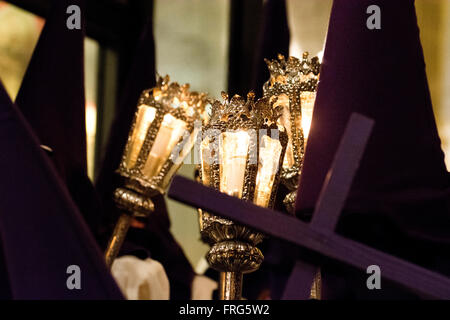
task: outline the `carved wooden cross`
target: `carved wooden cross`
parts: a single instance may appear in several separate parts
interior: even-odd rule
[[[272,236],[292,243],[298,246],[315,252],[322,256],[365,271],[369,265],[379,265],[383,278],[398,284],[427,297],[441,299],[450,299],[450,279],[444,276],[344,237],[335,233],[335,228],[349,192],[354,177],[373,127],[374,121],[358,114],[352,114],[321,191],[311,222],[307,224],[296,218],[229,196],[190,180],[178,176],[173,180],[168,197],[232,220]],[[315,267],[302,261],[298,261],[287,284],[285,293],[283,298],[292,299],[308,299],[312,282],[316,271]]]

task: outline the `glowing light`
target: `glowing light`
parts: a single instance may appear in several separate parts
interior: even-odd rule
[[[96,131],[97,127],[97,109],[96,104],[92,103],[93,102],[87,101],[85,109],[85,123],[86,129],[87,151],[87,157],[89,173],[89,177],[93,177],[93,174],[95,154]]]
[[[268,136],[264,136],[261,140],[261,143],[257,178],[256,183],[256,187],[254,201],[255,204],[266,208],[269,205],[276,174],[278,172],[282,148],[280,141],[277,139],[273,139]]]
[[[186,122],[176,118],[170,114],[166,114],[163,119],[163,121],[156,137],[149,155],[146,162],[143,172],[146,177],[151,178],[155,176],[159,173],[167,159],[168,159],[172,151],[183,136],[187,129],[187,125]]]
[[[162,96],[162,91],[160,89],[156,88],[154,88],[153,91],[153,96],[155,101],[157,101],[161,100]]]
[[[284,168],[289,168],[293,166],[295,161],[294,159],[292,131],[291,118],[289,98],[286,94],[280,94],[275,104],[274,103],[274,108],[281,106],[283,107],[281,112],[281,116],[278,121],[281,125],[285,128],[288,135],[288,144],[286,150],[286,154],[284,158],[283,165]]]
[[[319,62],[322,63],[323,58],[324,54],[324,50],[320,51],[317,55],[318,59],[319,57]]]
[[[131,138],[131,142],[130,146],[126,160],[127,168],[132,168],[136,163],[141,149],[145,140],[148,130],[156,115],[156,109],[152,107],[146,105],[142,105],[138,107],[138,112],[135,127]]]
[[[316,96],[316,92],[302,92],[301,95],[301,106],[302,114],[301,123],[305,140],[306,141],[307,141],[309,134],[311,126],[314,106]]]
[[[85,114],[86,120],[86,132],[88,137],[95,137],[96,132],[97,120],[97,109],[96,104],[93,103],[88,101],[86,105],[86,116]]]
[[[220,157],[221,155],[220,164],[220,191],[228,194],[234,196],[241,198],[243,191],[244,179],[250,141],[250,137],[246,131],[238,131],[236,132],[225,132],[220,135]]]

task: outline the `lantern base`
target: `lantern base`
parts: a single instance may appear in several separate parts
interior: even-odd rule
[[[207,260],[213,269],[223,272],[236,272],[249,273],[258,269],[264,258],[260,250],[256,247],[250,244],[234,240],[225,241],[214,244],[206,256]]]
[[[119,218],[116,225],[105,252],[105,259],[109,269],[117,256],[122,246],[131,223],[131,219],[134,217],[146,217],[154,211],[154,204],[150,199],[126,188],[117,188],[114,193],[114,200],[118,208],[124,211]]]
[[[123,188],[117,188],[114,193],[114,200],[118,208],[130,213],[137,217],[146,217],[150,215],[154,210],[154,205],[152,201],[147,197],[145,197],[140,194],[133,191],[129,189]]]
[[[211,267],[221,272],[220,283],[220,300],[240,300],[242,293],[242,282],[243,274],[255,271],[259,268],[264,258],[260,250],[256,247],[248,243],[234,240],[230,240],[214,244],[206,256],[207,260]]]

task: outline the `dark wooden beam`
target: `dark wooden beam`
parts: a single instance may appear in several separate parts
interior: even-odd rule
[[[374,121],[364,116],[354,113],[351,116],[348,124],[342,138],[329,172],[325,180],[315,208],[311,223],[311,227],[326,233],[330,233],[334,232],[336,226],[340,215],[343,209],[362,157],[367,143],[374,125]]]
[[[354,241],[335,234],[326,234],[313,228],[296,218],[265,208],[260,207],[248,202],[227,195],[180,176],[176,176],[173,181],[169,190],[169,197],[189,205],[232,220],[260,231],[270,236],[279,238],[318,253],[326,258],[330,258],[365,271],[369,265],[378,265],[381,269],[382,278],[399,284],[411,290],[431,298],[450,299],[450,280],[444,276]]]
[[[318,268],[314,265],[298,260],[295,264],[287,283],[282,299],[285,300],[306,300],[310,299],[311,293],[311,289],[315,275],[317,274]]]
[[[351,116],[340,143],[329,172],[324,183],[309,227],[327,234],[332,234],[335,230],[340,215],[343,209],[355,175],[359,166],[362,157],[374,125],[374,121],[355,112]],[[303,261],[297,261],[286,286],[283,299],[300,299],[304,300],[308,299],[312,284],[318,267]]]
[[[433,298],[450,299],[450,279],[444,276],[334,233],[334,229],[341,211],[373,125],[373,121],[360,115],[354,114],[350,120],[328,176],[328,180],[324,185],[315,213],[316,217],[315,223],[307,224],[294,217],[290,216],[229,196],[218,191],[182,177],[176,176],[169,190],[169,197],[187,204],[229,219],[260,231],[269,235],[295,244],[302,248],[314,251],[326,259],[332,259],[364,271],[371,265],[376,265],[380,267],[383,278],[403,286],[422,295]],[[299,266],[290,278],[295,282],[306,275],[306,286],[312,283],[313,273],[313,266],[306,264],[308,270],[302,270]],[[303,297],[307,292],[306,287],[300,292]],[[327,222],[328,217],[332,222]],[[291,282],[288,287],[293,287]]]

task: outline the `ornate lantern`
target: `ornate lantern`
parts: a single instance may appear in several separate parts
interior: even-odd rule
[[[246,100],[236,95],[230,101],[227,95],[223,93],[224,102],[215,101],[212,106],[212,113],[211,118],[203,133],[200,149],[201,157],[200,179],[203,184],[228,194],[265,207],[271,207],[274,201],[280,176],[280,170],[288,139],[285,129],[277,123],[280,109],[276,107],[275,101],[267,99],[260,99],[255,104],[253,92],[249,94]],[[263,260],[263,255],[256,245],[262,241],[263,235],[248,228],[237,224],[231,221],[200,211],[200,226],[202,239],[212,246],[206,257],[210,265],[215,269],[221,272],[220,285],[220,298],[224,300],[241,300],[243,274],[252,272],[258,269]]]
[[[172,178],[193,146],[197,135],[201,128],[201,115],[207,102],[206,95],[202,93],[190,92],[188,84],[181,86],[177,83],[169,83],[169,76],[164,78],[158,77],[157,85],[152,89],[144,91],[139,100],[135,116],[118,172],[123,181],[123,187],[116,189],[114,195],[116,204],[123,212],[117,223],[105,254],[107,265],[110,266],[117,255],[131,222],[132,217],[146,217],[154,210],[154,206],[150,198],[158,194],[164,194]]]
[[[289,139],[286,155],[283,161],[282,172],[282,181],[292,192],[286,196],[284,203],[289,212],[293,212],[295,204],[299,175],[300,175],[304,157],[305,145],[309,132],[315,100],[320,68],[319,58],[315,57],[310,60],[306,51],[301,60],[294,57],[289,57],[287,61],[282,55],[278,55],[278,60],[265,60],[268,65],[270,73],[270,80],[264,84],[264,98],[278,98],[277,103],[282,109],[282,115],[278,121],[286,128]]]

